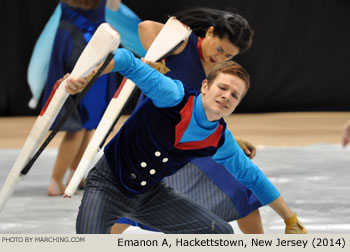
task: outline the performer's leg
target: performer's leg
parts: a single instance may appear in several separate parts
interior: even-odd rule
[[[156,188],[143,196],[144,200],[133,217],[131,214],[129,217],[134,220],[165,233],[215,233],[233,233],[233,229],[227,222],[189,198],[176,192],[172,189],[161,184]]]
[[[264,232],[261,218],[259,209],[256,209],[256,210],[252,212],[248,215],[244,217],[237,220],[237,223],[241,231],[245,234],[263,234]]]
[[[76,232],[85,234],[92,233],[109,233],[116,220],[122,217],[123,213],[131,211],[133,209],[128,204],[128,198],[119,191],[113,179],[113,176],[104,157],[103,156],[89,173],[86,181],[86,185],[83,198],[80,205],[76,225]]]
[[[89,143],[92,136],[93,136],[94,130],[84,130],[84,133],[82,141],[79,149],[70,167],[69,172],[69,176],[66,183],[68,185],[75,171],[78,166],[83,155]],[[83,179],[79,185],[79,188],[83,188],[85,184],[85,179]]]
[[[115,223],[112,227],[110,233],[113,234],[121,234],[129,227],[131,226],[128,224]]]
[[[73,170],[75,170],[79,164],[80,161],[87,147],[92,136],[93,136],[94,130],[84,130],[83,129],[84,133],[81,143],[80,148],[79,148],[77,153],[74,159],[70,168]]]
[[[82,142],[84,135],[84,129],[79,131],[69,132],[65,132],[65,135],[60,145],[58,153],[52,175],[48,191],[48,196],[54,196],[63,195],[65,187],[63,184],[63,179],[68,167],[70,167],[75,157],[78,152]]]
[[[172,179],[176,181],[168,184],[173,186],[178,191],[184,193],[222,218],[227,221],[237,220],[238,225],[243,233],[248,233],[259,234],[264,232],[260,213],[258,209],[261,205],[257,198],[244,186],[235,179],[235,178],[219,165],[210,159],[206,158],[207,159],[198,159],[194,160],[194,164],[189,163],[177,173],[169,178],[177,176],[179,177]],[[210,172],[215,169],[215,173]],[[246,217],[241,218],[242,215]]]
[[[119,211],[114,206],[114,201],[109,197],[113,197],[108,190],[101,189],[100,184],[94,185],[88,185],[90,181],[87,181],[86,186],[81,204],[79,210],[76,222],[76,232],[79,234],[108,234],[110,230],[116,219],[121,218]]]

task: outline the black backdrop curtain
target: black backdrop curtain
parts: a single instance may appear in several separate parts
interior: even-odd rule
[[[10,1],[2,1],[1,13],[0,18],[1,23],[0,28],[0,55],[1,59],[0,74],[0,116],[27,115],[38,114],[38,110],[30,110],[27,105],[31,97],[30,89],[27,84],[27,68],[32,51],[35,43],[46,23],[57,5],[57,1],[45,0],[31,0],[27,1],[15,0]]]
[[[221,9],[235,9],[249,21],[255,33],[253,45],[249,51],[235,58],[247,69],[251,76],[252,86],[246,97],[238,108],[238,112],[311,111],[350,111],[349,95],[350,91],[349,79],[345,77],[349,69],[350,45],[350,2],[346,0],[224,0],[209,1],[191,0],[181,1],[126,0],[122,2],[127,5],[143,19],[150,19],[164,22],[168,15],[182,9],[198,6],[206,6]],[[3,2],[1,21],[1,33],[0,116],[24,115],[37,114],[38,110],[31,110],[26,106],[31,96],[26,79],[27,66],[34,44],[45,24],[57,5],[57,1],[51,0],[29,0],[25,1],[13,0]]]

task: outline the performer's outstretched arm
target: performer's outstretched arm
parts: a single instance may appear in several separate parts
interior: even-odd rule
[[[142,45],[146,51],[148,50],[155,39],[161,30],[163,28],[164,24],[158,22],[147,20],[140,23],[139,22],[138,29],[139,37]],[[187,40],[172,53],[173,55],[178,54],[183,51],[187,44],[188,40]]]
[[[152,100],[155,106],[160,107],[167,107],[176,106],[182,99],[184,95],[184,90],[183,85],[180,81],[172,79],[160,73],[138,59],[129,51],[125,49],[116,49],[113,61],[103,73],[114,72],[120,72],[122,75],[131,80]],[[71,78],[67,81],[67,85],[66,90],[73,95],[83,89],[89,80],[88,78],[83,78],[75,79]]]

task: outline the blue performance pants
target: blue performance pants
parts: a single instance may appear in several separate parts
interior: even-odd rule
[[[184,195],[178,193],[171,188],[165,186],[163,182],[146,192],[132,197],[126,195],[120,190],[118,185],[104,156],[103,156],[96,165],[89,173],[87,180],[83,198],[79,210],[76,226],[77,233],[109,233],[112,226],[116,220],[122,217],[127,217],[142,224],[150,227],[165,233],[195,234],[204,233],[233,233],[232,227],[225,221],[213,213]]]

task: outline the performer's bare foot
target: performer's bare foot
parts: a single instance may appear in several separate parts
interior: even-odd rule
[[[64,186],[62,183],[59,183],[52,178],[51,179],[50,184],[48,190],[48,196],[60,196],[64,194],[65,187]]]

